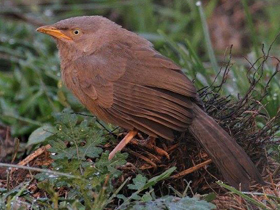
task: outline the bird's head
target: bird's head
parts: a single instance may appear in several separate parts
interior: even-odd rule
[[[76,17],[62,20],[54,24],[40,27],[36,31],[47,34],[51,36],[57,40],[57,44],[60,51],[65,50],[70,51],[81,52],[77,54],[90,53],[97,49],[95,48],[101,46],[113,38],[120,27],[120,26],[109,20],[103,17],[99,16],[83,16],[81,17]]]

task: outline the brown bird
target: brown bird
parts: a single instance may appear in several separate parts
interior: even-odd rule
[[[107,19],[99,16],[84,16],[66,19],[51,25],[39,27],[37,31],[50,35],[55,38],[60,54],[62,78],[65,84],[87,109],[100,119],[104,121],[124,128],[130,131],[110,155],[110,159],[114,156],[115,152],[120,151],[140,130],[153,138],[160,137],[169,140],[174,140],[174,132],[184,132],[188,130],[203,147],[221,172],[224,178],[237,189],[240,183],[243,189],[248,190],[250,177],[260,183],[264,183],[261,176],[255,166],[242,148],[209,116],[200,108],[197,98],[197,91],[193,84],[185,75],[179,66],[155,50],[150,42],[134,33],[127,30]]]

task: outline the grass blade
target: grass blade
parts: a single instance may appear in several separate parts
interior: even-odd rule
[[[235,194],[238,195],[249,202],[250,202],[255,205],[265,210],[269,210],[269,208],[262,203],[246,195],[242,192],[241,192],[234,188],[225,184],[222,184],[224,183],[218,181],[217,183],[221,186],[225,188]]]
[[[205,14],[203,9],[202,4],[199,0],[196,4],[198,6],[199,10],[200,17],[201,19],[202,27],[206,44],[206,47],[210,61],[215,72],[217,73],[219,72],[219,68],[214,52],[211,41],[209,33],[209,29],[207,24]]]

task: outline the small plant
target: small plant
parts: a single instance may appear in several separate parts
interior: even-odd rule
[[[39,144],[49,144],[50,159],[52,163],[49,166],[50,170],[43,166],[43,169],[28,167],[23,168],[41,172],[36,174],[34,178],[19,185],[10,191],[4,188],[0,192],[1,197],[0,202],[0,208],[12,209],[16,206],[26,209],[92,209],[101,210],[106,208],[115,209],[131,209],[131,205],[135,205],[134,209],[138,209],[137,206],[147,202],[145,205],[150,206],[150,202],[163,202],[163,205],[168,206],[173,205],[175,209],[189,201],[195,205],[214,206],[205,202],[199,202],[195,199],[185,198],[180,199],[171,197],[163,198],[157,201],[154,192],[153,186],[165,179],[169,177],[176,168],[172,167],[159,175],[149,179],[139,173],[129,185],[130,176],[124,182],[120,183],[120,177],[123,173],[119,168],[126,164],[127,153],[118,153],[112,160],[108,160],[108,151],[103,150],[110,139],[104,130],[100,129],[94,118],[90,117],[82,117],[73,113],[71,109],[67,109],[62,112],[54,115],[56,123],[55,127],[48,125],[39,128],[32,133],[29,139],[28,146]],[[28,188],[35,184],[39,194],[34,195]],[[128,196],[122,195],[123,189],[132,193]]]
[[[109,197],[113,194],[115,190],[111,183],[121,175],[121,171],[117,169],[117,167],[125,164],[126,154],[117,154],[110,162],[108,159],[108,153],[102,148],[109,138],[105,138],[103,131],[98,129],[94,120],[89,117],[85,119],[79,119],[79,117],[70,110],[65,110],[62,114],[60,113],[55,115],[56,121],[56,131],[52,136],[48,137],[47,141],[51,146],[50,151],[53,162],[51,165],[54,171],[57,171],[73,175],[72,179],[69,177],[55,176],[43,173],[37,174],[36,178],[40,181],[39,188],[51,196],[53,206],[63,205],[63,203],[58,202],[58,196],[54,189],[58,187],[65,189],[64,192],[68,191],[67,196],[68,203],[65,207],[68,205],[82,205],[87,209],[103,209],[108,203]]]

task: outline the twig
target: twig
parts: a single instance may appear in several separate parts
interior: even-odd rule
[[[39,156],[47,150],[51,148],[51,145],[47,144],[49,145],[43,146],[41,147],[25,158],[25,159],[21,161],[16,165],[22,166],[26,165],[37,157]],[[11,170],[11,174],[12,173],[17,169],[15,168]]]
[[[49,174],[51,174],[59,176],[63,176],[71,178],[75,178],[82,179],[81,177],[72,175],[71,174],[61,173],[63,172],[54,171],[46,169],[44,169],[33,167],[18,165],[12,164],[0,163],[0,167],[14,168],[18,169],[18,168],[26,170],[30,170],[34,171],[41,172]]]
[[[152,168],[157,168],[157,165],[152,161],[148,158],[140,154],[129,149],[127,149],[128,152],[133,155],[141,159],[142,159],[148,163],[152,166],[154,167]]]
[[[205,161],[202,163],[196,165],[181,172],[177,174],[170,177],[170,178],[175,179],[180,178],[197,170],[211,163],[213,161],[210,159],[206,161]]]

